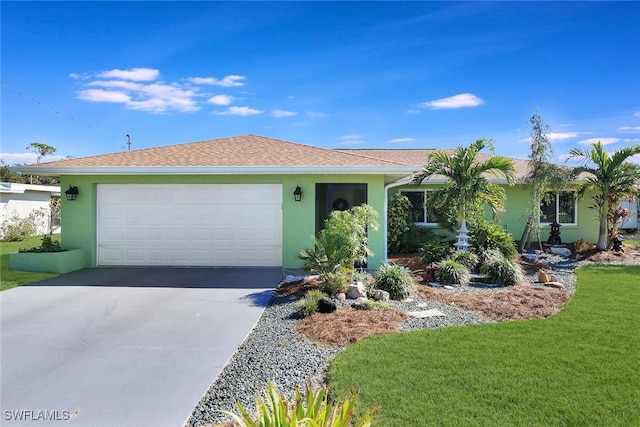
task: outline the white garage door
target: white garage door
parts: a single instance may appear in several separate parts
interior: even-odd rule
[[[97,194],[97,223],[98,265],[105,266],[123,265],[127,266],[280,266],[282,262],[282,185],[216,184],[99,184]]]

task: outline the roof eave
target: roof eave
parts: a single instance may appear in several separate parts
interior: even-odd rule
[[[162,167],[52,167],[40,166],[36,167],[20,166],[10,167],[11,170],[19,173],[45,176],[100,175],[235,175],[307,174],[410,174],[420,169],[414,166],[396,165],[368,165],[364,166],[289,166],[285,167],[279,166],[234,166],[212,167],[207,166],[197,167],[176,167],[172,166]]]

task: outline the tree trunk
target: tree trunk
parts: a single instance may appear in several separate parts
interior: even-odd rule
[[[607,212],[600,214],[599,237],[596,247],[597,250],[603,251],[607,249],[608,238],[608,223]]]

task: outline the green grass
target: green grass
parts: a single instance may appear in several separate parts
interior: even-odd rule
[[[588,266],[578,270],[578,289],[565,309],[548,319],[506,322],[497,324],[453,327],[380,336],[358,342],[338,355],[329,368],[329,378],[332,393],[350,387],[360,390],[360,408],[368,408],[379,401],[381,418],[373,425],[380,426],[567,426],[605,426],[640,425],[640,309],[640,266]]]
[[[630,240],[624,240],[623,243],[626,246],[640,248],[640,240],[632,240],[628,239]]]
[[[0,291],[2,291],[26,284],[56,276],[58,274],[50,273],[41,273],[16,270],[9,270],[9,254],[16,252],[21,248],[29,248],[41,245],[42,236],[36,236],[20,242],[0,242]],[[60,235],[53,235],[54,240],[60,240]]]

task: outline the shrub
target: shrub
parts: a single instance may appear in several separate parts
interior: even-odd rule
[[[423,244],[420,248],[419,251],[422,260],[425,264],[429,264],[443,260],[450,255],[450,249],[448,244],[443,243],[433,240]]]
[[[581,253],[589,251],[595,249],[595,244],[594,244],[590,242],[585,242],[583,238],[579,238],[574,244],[575,251],[578,253]]]
[[[505,257],[501,251],[497,249],[490,249],[481,253],[480,260],[480,264],[491,263],[502,259],[505,258]]]
[[[379,301],[375,301],[368,299],[366,300],[360,301],[359,303],[352,305],[353,308],[363,310],[373,310],[379,308],[388,308],[392,305],[387,302]]]
[[[278,390],[274,382],[269,380],[266,388],[263,392],[263,396],[256,395],[256,405],[255,412],[259,415],[255,418],[251,417],[248,412],[238,400],[237,404],[240,415],[227,411],[220,411],[232,417],[234,421],[234,426],[245,427],[260,427],[264,426],[281,427],[310,426],[335,427],[367,427],[371,426],[377,406],[370,408],[359,418],[355,419],[355,411],[358,399],[358,392],[347,392],[343,399],[335,401],[329,398],[328,389],[324,386],[314,391],[310,383],[307,383],[304,398],[296,385],[294,392],[295,396],[295,402],[288,402]]]
[[[351,280],[352,274],[348,270],[344,269],[338,269],[337,271],[333,272],[326,273],[324,276],[324,282],[321,287],[321,291],[328,295],[332,296],[339,293],[346,292],[348,285],[353,281]]]
[[[54,239],[49,235],[44,235],[42,238],[42,242],[40,246],[34,247],[27,249],[20,248],[18,252],[25,253],[36,253],[55,252],[59,252],[63,251],[60,241]]]
[[[474,253],[470,252],[455,252],[450,258],[455,261],[465,266],[467,269],[472,270],[477,266],[479,260],[478,256]]]
[[[492,222],[484,220],[479,220],[472,223],[470,227],[470,244],[480,253],[490,249],[498,249],[507,258],[511,259],[516,257],[517,251],[514,240],[511,235],[500,226]]]
[[[403,299],[408,297],[412,292],[414,288],[414,281],[408,269],[404,267],[392,264],[384,264],[377,269],[375,273],[375,278],[376,280],[375,287],[388,292],[391,299]]]
[[[489,281],[498,285],[505,286],[510,286],[518,283],[524,281],[524,273],[521,267],[513,260],[502,257],[483,264],[481,267],[481,273],[486,276]]]
[[[318,303],[320,299],[326,296],[322,291],[315,289],[308,292],[304,298],[297,303],[297,312],[300,316],[305,317],[311,316],[318,311]]]
[[[401,244],[403,237],[410,229],[410,225],[409,218],[412,206],[410,200],[405,195],[397,194],[389,200],[387,215],[387,233],[388,237],[387,244],[387,251],[393,253],[397,253],[400,249]]]
[[[378,230],[377,220],[378,214],[374,209],[367,205],[355,206],[347,211],[332,211],[329,219],[325,221],[324,228],[317,235],[312,237],[313,249],[303,249],[297,257],[304,260],[306,269],[324,274],[335,271],[341,267],[352,269],[356,263],[365,264],[368,257],[373,254],[368,248],[367,230]]]
[[[38,234],[39,228],[43,227],[46,212],[41,209],[32,211],[27,217],[21,217],[17,212],[13,212],[11,216],[3,221],[0,225],[0,236],[2,241],[10,242],[21,241]]]
[[[413,253],[418,251],[421,246],[425,243],[436,239],[436,236],[432,230],[428,228],[410,223],[408,231],[402,235],[399,245],[400,252],[407,253]]]
[[[440,283],[447,284],[468,284],[470,281],[470,272],[465,266],[452,259],[446,259],[435,264],[435,270],[436,278]]]

